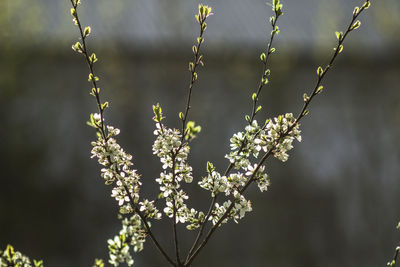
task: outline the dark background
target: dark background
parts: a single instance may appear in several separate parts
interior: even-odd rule
[[[283,163],[271,158],[266,165],[272,181],[270,190],[262,194],[253,186],[247,196],[253,202],[253,211],[237,224],[232,222],[219,229],[193,266],[366,266],[384,266],[391,256],[400,236],[395,226],[400,218],[400,153],[400,52],[400,3],[395,0],[382,0],[374,4],[361,18],[362,27],[350,35],[335,66],[324,82],[324,93],[312,103],[309,116],[301,123],[303,141],[295,144],[288,162]],[[33,258],[44,260],[46,266],[91,266],[95,257],[107,258],[107,239],[118,233],[120,225],[117,206],[100,177],[97,162],[90,158],[91,141],[95,138],[93,130],[85,125],[90,112],[95,112],[95,102],[89,94],[90,86],[86,81],[88,72],[83,59],[69,48],[77,40],[77,32],[71,22],[69,1],[7,0],[0,3],[0,101],[1,144],[0,209],[0,246],[3,250],[8,243]],[[112,108],[105,114],[109,123],[121,129],[120,142],[128,153],[133,154],[135,167],[142,176],[144,197],[154,198],[155,182],[161,167],[151,150],[153,137],[152,105],[160,101],[170,127],[179,127],[178,113],[184,109],[189,76],[187,65],[192,56],[190,48],[198,32],[193,16],[199,2],[178,0],[164,1],[82,0],[81,17],[84,24],[92,26],[93,33],[89,43],[100,59],[96,66],[103,98],[110,101]],[[229,138],[245,126],[244,115],[250,113],[252,92],[257,85],[261,69],[259,58],[270,30],[266,22],[272,11],[263,1],[215,0],[207,3],[214,7],[215,15],[209,18],[204,54],[206,66],[199,71],[199,79],[194,88],[191,116],[204,129],[192,145],[190,161],[194,169],[195,182],[185,188],[191,195],[189,203],[199,208],[207,206],[209,196],[195,184],[204,175],[207,160],[212,162],[222,172],[229,162],[223,157],[229,150]],[[299,113],[303,93],[314,85],[316,66],[326,64],[335,43],[334,31],[345,29],[355,5],[361,5],[361,1],[302,1],[288,0],[283,2],[285,15],[279,21],[281,33],[276,40],[277,53],[273,55],[270,67],[272,71],[271,81],[262,94],[260,103],[264,106],[258,121],[287,112]],[[134,256],[136,266],[166,266],[149,239],[144,251]],[[156,235],[172,251],[170,222],[152,225]],[[183,244],[188,245],[194,236],[182,234]]]

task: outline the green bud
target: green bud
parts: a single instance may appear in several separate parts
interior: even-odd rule
[[[274,25],[275,21],[275,17],[273,16],[270,17],[270,22],[272,26]]]
[[[76,42],[73,46],[72,44],[72,49],[77,52],[80,53],[84,52],[83,51],[83,48],[81,43],[80,42]]]
[[[249,115],[245,115],[245,120],[250,123],[251,121],[250,120],[250,116]]]
[[[197,134],[201,132],[201,126],[195,126],[195,122],[191,121],[189,121],[186,126],[185,134],[185,138],[186,140],[190,140],[194,139],[197,135]]]
[[[344,33],[336,31],[335,33],[336,37],[340,42],[341,38],[342,40],[343,34]]]
[[[261,104],[260,106],[258,106],[255,112],[255,113],[259,112],[262,108]]]
[[[254,102],[257,98],[257,95],[258,94],[254,93],[252,95],[252,99]]]
[[[359,10],[359,7],[356,6],[353,11],[353,16],[357,16],[359,12],[360,8]]]
[[[85,37],[89,36],[91,32],[91,28],[92,27],[88,26],[86,27],[85,28],[83,33],[84,37]]]
[[[98,59],[95,53],[92,53],[90,57],[89,58],[90,62],[93,63],[97,62],[98,60]]]
[[[91,72],[88,77],[88,81],[90,82],[94,81],[98,81],[100,79],[96,76],[94,76]]]
[[[101,104],[101,109],[103,110],[108,107],[109,107],[109,102],[104,102],[106,103]]]
[[[197,54],[197,47],[194,45],[193,44],[192,50],[194,54]]]
[[[193,72],[192,71],[194,70],[194,63],[193,62],[189,62],[189,71]]]
[[[321,66],[320,65],[317,69],[317,74],[320,78],[323,73],[323,70]]]
[[[354,30],[360,27],[361,23],[358,19],[351,27],[350,30]]]
[[[308,102],[310,99],[310,97],[305,93],[304,92],[303,97],[304,102]]]
[[[322,84],[321,87],[320,85],[316,91],[316,94],[318,94],[322,92],[323,88]]]
[[[71,8],[70,12],[73,17],[75,18],[77,14],[76,9],[75,8]]]
[[[204,38],[202,37],[198,37],[197,40],[198,44],[200,44],[204,42]]]
[[[368,0],[363,4],[363,8],[366,9],[368,9],[369,8],[371,4],[369,0]]]
[[[179,117],[182,121],[184,117],[184,116],[183,112],[181,112],[179,113]]]
[[[192,82],[193,81],[197,80],[198,76],[196,72],[193,72],[192,78]]]
[[[271,48],[269,51],[269,53],[273,53],[277,50],[275,48]]]
[[[266,59],[266,54],[265,53],[261,53],[260,58],[261,61],[265,63]]]

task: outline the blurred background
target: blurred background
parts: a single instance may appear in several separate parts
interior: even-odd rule
[[[232,222],[219,229],[193,266],[326,266],[384,266],[391,257],[400,235],[395,226],[400,219],[400,51],[400,2],[396,0],[379,0],[361,18],[362,26],[346,39],[344,50],[324,82],[324,92],[311,104],[310,113],[302,122],[302,143],[296,143],[288,162],[283,163],[271,158],[266,164],[272,183],[268,192],[261,194],[255,186],[246,195],[253,203],[253,211],[237,224]],[[76,42],[78,34],[72,23],[69,0],[7,0],[0,3],[0,121],[1,125],[0,246],[3,250],[8,242],[32,258],[44,260],[46,266],[91,266],[95,257],[107,259],[107,240],[119,232],[118,208],[99,175],[97,160],[90,159],[91,142],[95,137],[93,130],[85,124],[90,112],[96,112],[95,100],[89,95],[88,72],[83,58],[71,50],[71,45]],[[93,26],[88,46],[100,57],[96,66],[103,98],[110,101],[111,108],[106,114],[107,122],[121,129],[119,141],[134,158],[135,167],[142,176],[144,197],[153,198],[157,187],[154,181],[161,171],[158,159],[152,155],[153,130],[152,105],[160,101],[170,127],[179,127],[178,113],[184,109],[189,78],[187,67],[192,56],[190,48],[198,34],[198,27],[193,16],[199,2],[194,0],[83,0],[79,12],[83,24]],[[190,160],[197,181],[204,175],[207,159],[222,171],[229,162],[223,157],[229,150],[229,138],[245,126],[244,114],[250,114],[252,93],[256,88],[262,67],[259,58],[271,30],[268,20],[273,13],[263,0],[211,0],[203,2],[212,6],[215,15],[208,19],[204,50],[205,67],[199,70],[199,79],[194,88],[191,119],[202,126],[202,133],[192,144]],[[277,52],[271,58],[271,81],[262,93],[259,121],[288,112],[298,113],[302,105],[302,94],[314,86],[317,66],[326,64],[336,43],[334,32],[347,28],[354,6],[363,4],[357,0],[283,0],[284,15],[278,21],[281,33],[276,39]],[[142,253],[133,255],[137,266],[166,266],[149,239]],[[194,183],[184,188],[191,194],[190,204],[199,209],[207,206],[209,196]],[[172,251],[170,222],[152,225],[154,231],[168,251]],[[188,246],[194,235],[181,233],[183,244]]]

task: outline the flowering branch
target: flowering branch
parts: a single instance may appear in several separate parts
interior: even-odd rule
[[[93,52],[90,56],[86,45],[86,38],[91,34],[91,27],[87,27],[83,28],[79,19],[77,10],[80,0],[70,0],[72,5],[71,12],[74,24],[78,27],[82,43],[78,42],[72,46],[73,50],[84,55],[89,68],[89,77],[88,81],[92,83],[93,87],[91,93],[96,98],[99,114],[91,114],[88,124],[93,127],[98,131],[98,141],[92,143],[94,147],[92,151],[93,156],[99,157],[99,163],[110,169],[102,169],[102,177],[106,180],[106,184],[113,184],[117,178],[117,186],[113,189],[112,194],[119,202],[121,206],[121,213],[126,213],[135,212],[143,223],[147,233],[151,238],[156,247],[171,265],[177,266],[175,262],[168,256],[153,234],[148,223],[148,218],[160,219],[160,216],[154,206],[147,201],[141,202],[143,208],[145,203],[150,208],[145,215],[138,206],[139,198],[138,192],[140,183],[139,178],[135,170],[130,170],[129,166],[133,164],[130,161],[132,157],[124,152],[116,142],[113,137],[119,134],[119,130],[109,126],[105,127],[104,118],[104,111],[108,106],[108,102],[102,103],[100,99],[100,88],[96,85],[99,78],[95,76],[93,64],[98,60],[96,55]],[[110,256],[110,262],[116,265],[122,260],[127,260],[128,265],[134,262],[129,256],[129,251],[124,251],[125,255],[114,255],[112,252],[119,250],[110,250],[114,247],[119,247],[130,248],[125,242],[125,236],[120,234],[119,238],[116,237],[115,242],[109,240]],[[122,206],[124,201],[128,201],[129,205]]]
[[[263,67],[260,81],[256,92],[252,96],[253,103],[252,112],[251,116],[246,116],[246,120],[251,124],[253,123],[256,113],[261,110],[261,106],[257,107],[258,99],[262,89],[268,82],[268,77],[270,74],[270,70],[267,68],[269,59],[271,54],[275,52],[275,48],[271,47],[275,36],[279,34],[279,28],[277,25],[277,21],[279,17],[283,14],[282,10],[282,6],[278,0],[274,0],[272,4],[272,9],[274,12],[275,16],[270,17],[270,22],[273,30],[271,32],[269,41],[267,46],[267,50],[260,55],[260,59],[263,63]],[[194,251],[197,247],[203,234],[206,225],[212,213],[215,204],[217,200],[217,194],[213,196],[205,218],[198,232],[194,242],[186,258],[186,262],[188,262]],[[223,176],[227,176],[235,164],[232,161],[227,168]],[[241,153],[245,146],[245,142],[242,142],[238,153]]]
[[[252,182],[256,181],[258,172],[263,170],[263,165],[267,158],[272,154],[284,161],[287,159],[286,152],[278,147],[285,142],[285,138],[290,137],[286,140],[291,142],[294,137],[300,140],[299,135],[299,131],[300,121],[304,116],[308,114],[307,108],[314,97],[322,91],[321,83],[326,74],[333,65],[338,54],[342,52],[343,48],[343,43],[348,34],[353,30],[357,29],[361,24],[360,20],[356,20],[361,13],[370,6],[370,0],[366,0],[366,1],[361,8],[357,7],[354,9],[352,18],[350,23],[346,30],[345,34],[336,32],[338,43],[334,49],[334,53],[325,69],[318,67],[317,72],[318,77],[315,88],[312,92],[311,96],[304,95],[304,105],[295,121],[291,114],[287,114],[286,118],[288,123],[282,129],[275,130],[275,134],[278,133],[273,140],[272,145],[268,137],[258,139],[258,143],[264,145],[263,148],[266,152],[258,163],[251,170],[251,175],[244,186],[238,191],[239,195],[243,195],[243,194]],[[207,243],[217,228],[230,216],[231,216],[237,212],[233,210],[237,203],[233,202],[229,203],[223,210],[224,210],[223,214],[209,231],[199,246],[187,260],[185,266],[189,266],[201,250]],[[247,119],[251,124],[253,123],[254,113]],[[291,149],[291,143],[286,142],[286,150]],[[273,9],[276,4],[279,4],[279,0],[273,0]],[[253,103],[256,103],[257,94],[253,95]],[[281,117],[278,117],[277,122],[285,120]],[[243,146],[243,141],[239,149],[241,150]],[[235,158],[231,161],[235,162]],[[262,54],[261,59],[264,58]],[[255,110],[253,104],[253,110]]]

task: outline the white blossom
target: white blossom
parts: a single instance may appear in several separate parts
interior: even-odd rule
[[[116,267],[125,262],[130,267],[134,262],[131,255],[130,250],[132,247],[134,252],[137,252],[143,250],[146,236],[146,232],[143,228],[143,226],[139,215],[135,214],[129,218],[122,219],[122,228],[117,236],[112,239],[108,239],[109,257],[109,263]]]

